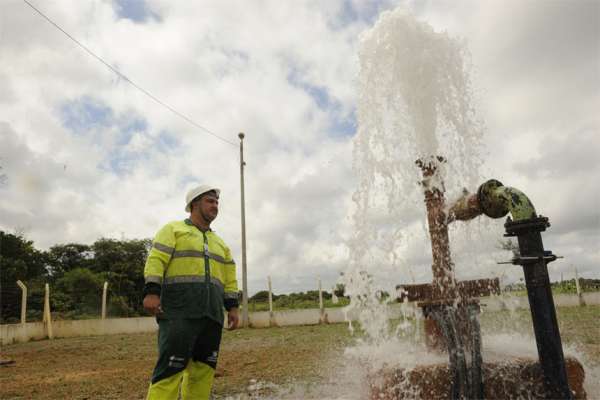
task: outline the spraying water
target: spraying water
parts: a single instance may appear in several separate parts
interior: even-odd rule
[[[384,305],[377,293],[393,293],[397,280],[390,281],[389,276],[403,267],[403,252],[410,244],[411,226],[424,227],[423,191],[417,183],[421,181],[421,171],[414,165],[417,159],[434,162],[444,178],[447,195],[457,198],[465,184],[472,187],[481,180],[479,175],[482,129],[474,114],[465,48],[461,43],[444,33],[437,33],[428,24],[418,21],[403,8],[383,14],[374,27],[363,34],[359,51],[360,65],[358,118],[359,126],[354,145],[354,171],[358,178],[358,187],[353,196],[355,207],[354,219],[355,233],[350,243],[350,267],[345,276],[347,292],[357,299],[350,308],[365,310],[359,319],[374,342],[388,339]],[[372,286],[383,276],[387,275],[388,286],[378,289]],[[440,181],[430,181],[428,187],[444,189]],[[441,155],[448,161],[440,165],[436,156]]]
[[[445,34],[436,32],[428,24],[418,21],[402,8],[383,14],[372,29],[363,34],[359,52],[360,64],[358,117],[359,127],[354,146],[354,170],[359,182],[354,195],[354,235],[350,241],[350,265],[345,274],[346,291],[353,299],[348,311],[356,314],[368,338],[346,354],[368,363],[375,372],[380,366],[393,365],[408,369],[434,361],[418,346],[406,346],[406,342],[398,339],[398,330],[390,330],[384,293],[392,293],[388,299],[395,299],[395,285],[400,283],[397,270],[410,268],[402,259],[415,236],[417,221],[424,221],[423,214],[413,210],[423,210],[423,189],[437,189],[451,199],[458,198],[465,187],[474,188],[482,179],[479,173],[482,162],[482,126],[475,114],[467,64],[468,53],[461,43]],[[506,342],[491,337],[485,351],[490,355],[506,353]],[[414,166],[417,159],[439,171],[428,181],[421,181],[421,171]],[[520,342],[530,350],[536,349],[530,337]],[[390,360],[389,354],[395,354],[396,360]],[[410,325],[400,323],[399,328]]]
[[[331,381],[308,389],[304,385],[294,384],[277,388],[272,396],[249,395],[254,398],[290,399],[295,398],[362,399],[369,397],[369,389],[365,384],[366,377],[384,367],[395,366],[408,370],[420,365],[431,365],[448,362],[448,356],[429,352],[416,338],[420,336],[419,324],[409,323],[419,312],[405,304],[400,307],[400,315],[391,316],[387,302],[395,298],[395,286],[400,283],[399,272],[412,277],[413,272],[405,261],[412,242],[422,240],[420,249],[428,249],[421,172],[415,165],[417,158],[434,163],[444,181],[445,189],[440,181],[428,181],[429,188],[439,188],[450,199],[460,197],[464,186],[473,188],[483,180],[479,172],[482,165],[482,124],[476,119],[469,77],[468,53],[462,43],[444,33],[435,32],[428,24],[418,21],[403,8],[382,14],[375,26],[362,35],[359,52],[360,66],[359,82],[358,131],[354,144],[354,171],[358,179],[358,186],[354,194],[354,233],[348,242],[350,261],[343,278],[346,294],[353,300],[346,310],[348,317],[359,322],[365,338],[346,350],[343,368],[336,368]],[[514,333],[489,337],[484,352],[492,359],[502,359],[508,347],[514,350],[516,356],[527,354],[535,358],[535,344],[532,337],[516,337]],[[390,316],[401,320],[392,330]],[[422,254],[423,261],[430,264],[431,254]],[[443,156],[446,162],[438,164],[436,156]]]

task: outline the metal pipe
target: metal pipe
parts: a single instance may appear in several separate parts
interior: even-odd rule
[[[561,340],[549,278],[546,259],[547,253],[544,249],[540,232],[545,230],[549,226],[548,219],[543,217],[512,221],[509,217],[505,224],[506,236],[517,236],[521,259],[527,258],[527,261],[523,260],[519,261],[523,268],[540,363],[543,371],[549,398],[572,399],[572,394],[569,387]]]
[[[467,311],[471,333],[470,337],[471,341],[470,347],[471,351],[471,364],[469,372],[469,385],[470,393],[469,398],[474,399],[483,399],[484,395],[483,372],[483,363],[481,351],[481,331],[479,321],[479,305],[469,305],[466,310]]]
[[[464,194],[448,209],[447,223],[454,222],[452,221],[459,220],[464,221],[469,220],[481,215],[482,211],[479,205],[479,200],[477,195],[470,194],[465,190]]]
[[[523,220],[537,217],[535,209],[532,203],[526,195],[516,188],[504,186],[501,182],[492,179],[481,185],[478,190],[477,195],[479,206],[482,212],[489,217],[494,218],[499,218],[503,217],[509,213],[512,215],[513,220]]]
[[[534,206],[526,195],[516,188],[504,186],[501,182],[493,179],[486,182],[480,186],[476,194],[470,194],[467,192],[461,197],[449,208],[447,222],[458,220],[466,221],[474,218],[478,216],[482,213],[491,218],[500,218],[505,216],[510,212],[514,220],[520,220],[536,217],[536,212]]]
[[[550,398],[573,399],[569,387],[560,335],[547,267],[547,262],[557,259],[544,249],[541,234],[549,225],[547,218],[537,216],[534,206],[528,197],[518,189],[507,187],[497,180],[489,180],[480,186],[476,195],[464,196],[451,207],[449,213],[453,219],[472,219],[476,214],[475,209],[492,218],[502,218],[510,212],[512,218],[508,218],[505,224],[506,236],[517,236],[519,245],[520,255],[514,262],[523,266],[539,359],[544,375],[545,382]]]
[[[450,299],[455,299],[459,296],[456,290],[456,280],[454,274],[450,251],[449,238],[445,209],[445,200],[443,188],[443,184],[436,186],[430,183],[436,180],[438,166],[446,160],[442,157],[438,156],[423,160],[420,159],[415,162],[422,170],[423,179],[422,184],[424,191],[427,213],[428,227],[430,236],[433,262],[432,266],[433,280],[433,297],[437,299],[441,298]]]
[[[242,256],[242,288],[243,292],[242,307],[242,326],[245,328],[249,327],[248,302],[247,273],[246,246],[246,236],[245,213],[245,201],[244,178],[244,170],[245,164],[243,150],[243,140],[245,136],[241,131],[238,135],[240,142],[240,177],[241,199],[241,234]]]

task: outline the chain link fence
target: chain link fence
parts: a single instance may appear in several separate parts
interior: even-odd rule
[[[78,284],[68,288],[50,285],[49,297],[52,320],[71,320],[101,318],[102,312],[102,303],[104,282],[98,282],[94,284],[85,284],[79,281]],[[142,305],[142,293],[136,296],[126,296],[113,290],[109,284],[106,299],[106,318],[112,318],[145,316]],[[12,324],[21,322],[22,290],[16,282],[3,282],[0,288],[0,324]],[[27,288],[26,309],[26,322],[41,322],[43,318],[45,290],[45,282],[24,282]]]

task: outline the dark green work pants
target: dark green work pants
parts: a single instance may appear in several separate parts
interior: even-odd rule
[[[222,325],[208,318],[200,319],[159,319],[159,333],[158,337],[159,357],[153,373],[152,380],[147,399],[176,399],[180,390],[183,396],[191,398],[208,398],[212,384],[217,361],[222,332]]]

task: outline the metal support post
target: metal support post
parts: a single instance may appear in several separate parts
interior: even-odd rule
[[[573,398],[569,385],[560,335],[547,266],[547,262],[557,259],[551,253],[544,250],[541,234],[549,225],[547,217],[535,217],[524,220],[512,221],[509,217],[505,224],[506,236],[517,236],[520,251],[519,262],[523,267],[527,291],[540,363],[543,371],[545,384],[549,392],[549,398],[571,399]]]
[[[242,309],[242,323],[243,327],[249,327],[248,308],[248,299],[247,276],[246,240],[245,211],[245,202],[244,179],[244,170],[245,164],[243,150],[243,140],[245,136],[241,131],[238,135],[240,142],[240,175],[241,197],[241,228],[242,250],[242,288],[243,292]]]
[[[271,278],[272,277],[268,276],[268,292],[269,308],[269,312],[272,313],[273,313],[273,309],[272,292],[272,287]]]
[[[578,272],[576,267],[574,267],[575,276],[576,290],[578,298],[578,302],[579,306],[585,306],[586,304],[582,293],[578,275]]]
[[[324,308],[324,307],[321,278],[319,276],[318,280],[318,284],[319,304],[320,316],[319,321],[320,323],[324,323],[326,322],[326,318]]]

